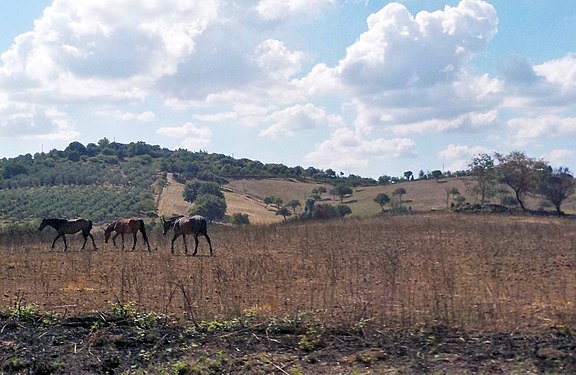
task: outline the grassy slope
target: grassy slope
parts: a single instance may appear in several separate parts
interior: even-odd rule
[[[439,180],[420,180],[384,186],[360,187],[350,197],[346,197],[344,201],[352,210],[354,216],[364,217],[377,215],[380,211],[380,206],[373,201],[377,194],[385,193],[392,197],[393,191],[400,187],[404,188],[407,193],[401,198],[412,210],[424,212],[434,210],[445,210],[447,205],[447,191],[455,188],[465,197],[467,202],[473,203],[477,202],[477,196],[471,191],[475,184],[471,178],[464,177]],[[282,221],[282,217],[275,215],[275,207],[267,206],[262,202],[266,196],[275,196],[281,198],[285,203],[295,198],[303,205],[307,197],[311,196],[313,189],[321,185],[316,183],[304,183],[299,181],[284,179],[244,179],[234,180],[223,187],[228,209],[226,214],[230,215],[236,212],[247,213],[252,223],[259,224],[266,224]],[[160,215],[186,214],[191,205],[182,199],[183,185],[173,180],[169,177],[168,184],[163,191],[158,210]],[[562,206],[566,213],[575,213],[576,199],[571,198]],[[531,209],[538,209],[541,199],[529,196],[526,201]],[[339,204],[339,199],[326,193],[322,197],[322,203]],[[329,192],[331,186],[323,184]],[[448,202],[452,202],[451,195]]]

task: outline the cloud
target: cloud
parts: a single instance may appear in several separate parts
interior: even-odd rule
[[[562,167],[568,165],[576,165],[576,153],[574,150],[562,149],[554,149],[547,153],[543,158],[548,161],[552,167]]]
[[[336,4],[336,0],[260,0],[256,6],[255,9],[258,15],[265,20],[272,21],[293,17],[306,16],[312,16],[321,13],[323,10]]]
[[[148,122],[153,121],[157,118],[153,111],[147,111],[140,113],[124,112],[126,111],[117,110],[113,112],[113,117],[121,120],[128,121],[135,121]]]
[[[236,120],[238,117],[238,113],[236,112],[221,112],[219,113],[211,114],[197,115],[193,116],[194,119],[205,122],[220,122]]]
[[[197,39],[211,23],[215,22],[219,8],[217,0],[210,0],[199,2],[188,2],[180,0],[152,1],[145,2],[130,0],[119,3],[112,0],[90,0],[79,2],[71,0],[56,0],[44,12],[42,18],[36,21],[33,31],[20,35],[10,49],[1,55],[3,65],[0,69],[0,87],[8,88],[18,94],[17,86],[43,98],[62,98],[69,101],[91,97],[135,97],[136,93],[148,90],[151,83],[163,76],[176,73],[183,59],[194,52]],[[134,85],[140,90],[133,90]]]
[[[157,134],[173,138],[178,138],[182,139],[181,146],[189,150],[198,150],[210,144],[212,136],[212,132],[209,128],[195,125],[192,123],[186,123],[179,127],[162,127],[157,130]]]
[[[444,11],[430,12],[421,12],[414,16],[401,4],[391,3],[367,18],[368,30],[362,34],[356,42],[347,49],[346,57],[338,64],[337,71],[343,82],[360,92],[369,93],[408,87],[425,87],[452,80],[475,54],[483,50],[496,31],[498,20],[495,9],[488,3],[481,1],[463,1],[456,7],[446,7]]]
[[[506,83],[506,100],[502,103],[502,107],[521,111],[523,115],[539,116],[545,113],[551,114],[568,113],[573,113],[573,104],[576,99],[576,57],[572,54],[568,54],[561,58],[549,61],[538,65],[532,65],[527,58],[515,56],[507,58],[504,65],[509,64],[503,69]]]
[[[538,82],[539,78],[531,63],[527,58],[517,55],[510,55],[498,64],[499,71],[503,74],[505,82],[514,85],[532,85]]]
[[[446,6],[443,11],[429,12],[424,11],[413,16],[402,3],[390,3],[367,18],[367,30],[351,45],[347,48],[345,57],[332,68],[320,63],[311,70],[310,74],[297,82],[302,89],[314,95],[337,95],[351,104],[356,112],[355,126],[357,131],[365,135],[380,131],[384,134],[393,131],[400,135],[430,131],[439,132],[458,130],[478,126],[478,119],[484,118],[485,123],[493,122],[503,89],[500,82],[486,74],[474,75],[468,66],[472,58],[485,49],[488,43],[497,31],[498,19],[494,6],[479,0],[463,0],[455,7]]]
[[[452,171],[467,170],[472,159],[475,155],[484,154],[490,154],[494,151],[482,146],[471,146],[465,145],[449,144],[446,148],[439,152],[439,159],[446,163],[445,169]]]
[[[563,137],[567,137],[576,135],[576,117],[565,117],[552,114],[550,115],[544,115],[536,117],[524,117],[514,118],[507,121],[507,125],[512,133],[512,139],[515,144],[519,146],[524,146],[531,144],[538,143],[546,139],[553,139]]]
[[[296,105],[273,113],[264,120],[265,123],[271,123],[272,125],[260,132],[259,136],[264,136],[276,138],[285,137],[291,137],[302,131],[344,125],[343,119],[336,115],[329,114],[324,108],[319,108],[309,103],[304,105]]]
[[[0,135],[3,137],[9,137],[17,139],[36,139],[59,140],[72,140],[80,134],[69,121],[66,115],[53,108],[25,105],[7,106],[0,109]]]
[[[382,138],[374,139],[367,139],[363,138],[349,129],[345,128],[340,128],[335,130],[331,137],[318,145],[315,150],[307,155],[305,159],[322,168],[331,168],[337,170],[345,170],[351,168],[363,168],[368,166],[369,162],[375,159],[380,160],[391,160],[401,158],[411,158],[415,156],[415,144],[413,140],[405,138],[400,138],[386,139]]]

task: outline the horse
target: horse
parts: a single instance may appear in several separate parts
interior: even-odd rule
[[[198,215],[190,217],[178,216],[170,218],[166,221],[162,216],[163,228],[163,236],[172,228],[174,231],[174,236],[171,242],[171,250],[174,254],[174,241],[182,234],[186,255],[188,251],[186,239],[186,234],[193,234],[195,241],[195,249],[192,255],[196,255],[197,253],[199,242],[198,236],[203,235],[207,240],[210,250],[210,255],[213,256],[213,250],[210,238],[207,233],[207,222],[205,218]]]
[[[124,250],[124,234],[133,234],[133,245],[131,251],[134,251],[136,245],[137,239],[137,232],[140,231],[144,240],[145,240],[147,245],[148,251],[150,251],[150,247],[147,235],[145,229],[144,220],[140,218],[130,217],[132,218],[122,218],[114,221],[104,230],[105,238],[105,243],[108,243],[111,233],[115,231],[116,233],[112,238],[112,242],[116,248],[115,238],[120,234],[122,238],[122,250]]]
[[[93,236],[90,232],[93,225],[91,220],[83,219],[70,220],[58,218],[43,218],[38,231],[42,231],[47,225],[52,227],[56,230],[58,234],[53,241],[51,249],[53,249],[58,238],[62,237],[64,244],[64,251],[67,250],[66,234],[73,234],[81,231],[84,238],[84,242],[81,250],[84,250],[88,237],[90,237],[92,241],[94,249],[97,249]]]

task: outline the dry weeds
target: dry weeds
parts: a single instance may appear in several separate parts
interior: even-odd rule
[[[576,224],[568,219],[465,215],[430,214],[323,222],[303,222],[280,225],[235,227],[212,225],[209,230],[216,252],[216,257],[209,257],[206,243],[201,238],[200,257],[184,256],[181,237],[176,243],[177,255],[171,255],[169,249],[170,236],[162,237],[158,227],[149,229],[153,252],[144,251],[141,239],[136,252],[122,252],[103,243],[100,232],[96,235],[99,251],[78,251],[80,238],[69,238],[70,251],[50,250],[51,236],[44,233],[23,238],[3,237],[0,244],[2,294],[0,298],[0,310],[9,309],[17,296],[46,310],[71,315],[103,311],[113,303],[135,303],[139,311],[154,311],[194,321],[235,318],[247,312],[268,316],[294,316],[302,312],[311,312],[326,324],[349,327],[360,322],[369,327],[401,328],[440,323],[474,330],[539,331],[552,326],[576,324],[574,304],[576,300]]]

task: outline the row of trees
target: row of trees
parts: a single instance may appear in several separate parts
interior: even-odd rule
[[[477,184],[477,189],[482,206],[488,198],[494,195],[497,184],[503,183],[510,187],[514,193],[517,201],[522,210],[528,211],[525,200],[527,194],[535,194],[543,196],[553,204],[558,214],[563,214],[561,207],[565,200],[574,193],[576,186],[576,181],[568,168],[553,168],[543,160],[530,157],[523,152],[515,151],[508,154],[495,153],[494,157],[488,154],[481,154],[474,157],[469,166],[472,174]]]

